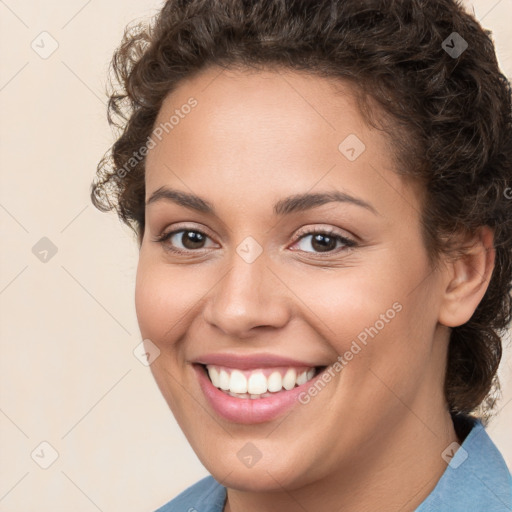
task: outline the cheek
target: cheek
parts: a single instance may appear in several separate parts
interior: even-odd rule
[[[377,323],[378,331],[383,330],[381,325],[384,321],[387,329],[388,323],[394,323],[400,309],[401,297],[399,291],[399,282],[387,283],[379,279],[373,279],[369,268],[354,268],[337,269],[333,272],[321,274],[317,270],[311,272],[311,276],[303,275],[299,280],[290,275],[289,280],[294,283],[294,293],[305,306],[302,311],[307,312],[311,320],[329,342],[340,354],[349,348],[351,340],[359,338],[364,341],[365,329]]]
[[[187,274],[152,261],[141,254],[138,265],[135,292],[135,308],[142,337],[151,339],[155,344],[160,345],[173,342],[179,335],[181,324],[180,320],[185,318],[189,305],[193,300],[194,291],[189,282],[187,287]]]
[[[302,308],[308,315],[312,324],[338,355],[344,357],[346,363],[346,377],[356,381],[363,377],[368,367],[379,369],[392,378],[400,376],[428,360],[428,353],[436,323],[434,318],[435,306],[426,287],[418,287],[412,291],[422,278],[428,275],[428,269],[421,260],[408,267],[398,265],[399,258],[381,258],[376,264],[337,270],[331,273],[305,275],[299,280],[295,279],[294,292],[308,308]]]
[[[191,287],[187,285],[186,273],[162,264],[141,252],[137,269],[135,292],[135,304],[138,323],[142,338],[151,340],[160,350],[160,354],[149,367],[163,396],[180,424],[183,420],[181,412],[197,407],[187,394],[180,392],[182,386],[177,369],[181,364],[178,341],[186,330],[186,315],[190,307],[189,303],[196,298],[191,296],[193,291],[187,292]]]

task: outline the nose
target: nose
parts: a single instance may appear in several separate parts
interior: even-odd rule
[[[229,269],[212,290],[210,296],[205,304],[203,314],[206,321],[211,325],[219,329],[228,336],[239,339],[250,337],[263,328],[281,328],[289,321],[291,309],[290,295],[286,286],[280,281],[275,272],[268,265],[268,260],[262,255],[251,263],[245,261],[235,253]]]

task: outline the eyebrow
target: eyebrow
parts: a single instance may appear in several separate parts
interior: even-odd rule
[[[334,202],[349,203],[367,209],[376,215],[380,215],[374,207],[369,203],[344,192],[336,191],[331,191],[322,193],[310,193],[298,194],[287,197],[280,200],[274,204],[273,209],[274,214],[279,216],[288,215],[292,213],[304,211],[330,203]],[[214,206],[208,201],[194,194],[173,189],[162,186],[153,193],[146,202],[146,206],[162,200],[169,201],[190,209],[198,211],[202,213],[216,215]]]

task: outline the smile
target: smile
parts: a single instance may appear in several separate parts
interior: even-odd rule
[[[328,366],[305,366],[301,365],[287,366],[273,366],[245,368],[228,367],[223,364],[202,364],[197,362],[192,365],[198,379],[200,388],[214,413],[223,419],[231,422],[245,424],[255,424],[271,421],[281,416],[290,409],[294,407],[303,407],[298,396],[309,387],[319,377]]]
[[[290,390],[305,383],[313,378],[319,370],[319,368],[311,367],[284,367],[264,368],[252,370],[246,370],[236,369],[214,365],[207,365],[206,367],[210,380],[214,386],[229,395],[234,397],[246,399],[259,399],[272,396],[272,393],[278,393],[284,390]]]

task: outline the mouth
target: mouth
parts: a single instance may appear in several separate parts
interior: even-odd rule
[[[210,364],[199,364],[213,386],[225,394],[236,398],[253,400],[267,398],[293,389],[309,382],[324,370],[327,366],[305,367],[267,367],[250,370],[246,370]]]
[[[304,406],[300,399],[301,395],[307,391],[309,387],[314,385],[327,366],[286,366],[245,369],[228,367],[215,364],[196,363],[191,364],[198,378],[200,387],[204,396],[214,413],[223,419],[233,423],[246,424],[257,424],[272,421],[282,416],[289,410],[293,408],[297,409]]]

